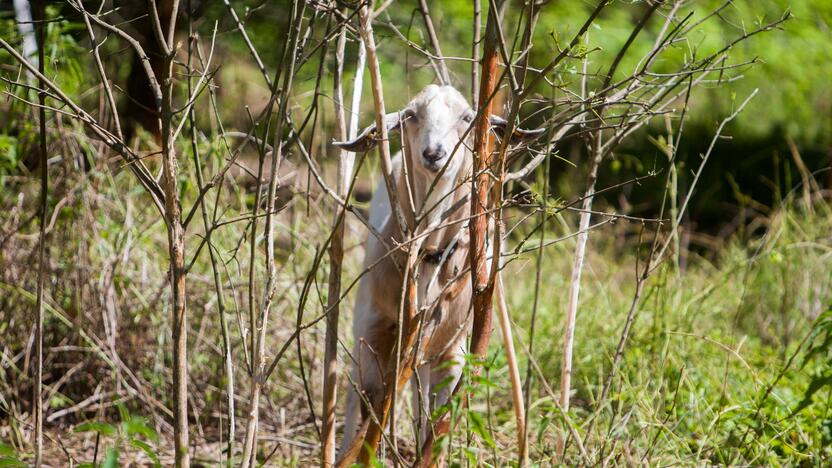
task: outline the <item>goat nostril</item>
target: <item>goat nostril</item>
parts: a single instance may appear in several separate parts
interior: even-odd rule
[[[437,151],[429,149],[425,149],[422,154],[425,160],[433,162],[439,159]]]
[[[424,150],[422,154],[423,158],[431,162],[435,162],[441,160],[446,154],[444,148],[440,146],[435,147],[437,148],[428,148]]]

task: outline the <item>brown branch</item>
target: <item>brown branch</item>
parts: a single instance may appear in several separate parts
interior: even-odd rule
[[[492,167],[491,155],[494,145],[494,137],[490,130],[489,117],[492,113],[493,101],[490,96],[498,87],[497,71],[499,63],[497,20],[497,11],[490,10],[486,26],[479,100],[478,104],[479,116],[474,129],[474,173],[478,175],[472,179],[471,215],[473,219],[469,225],[470,245],[469,257],[472,269],[473,303],[474,319],[470,351],[477,356],[484,356],[491,333],[493,283],[490,282],[487,270],[485,240],[487,233],[488,220],[485,213],[488,209],[488,196],[490,189],[490,176],[488,170]]]
[[[236,427],[234,369],[232,348],[226,315],[226,308],[222,281],[218,265],[217,253],[210,247],[212,231],[204,198],[200,197],[197,204],[200,210],[205,232],[205,239],[209,246],[209,254],[215,291],[217,296],[217,312],[221,330],[226,381],[228,429],[227,428],[226,463],[230,465],[232,461]],[[188,112],[188,118],[190,125],[190,139],[197,180],[197,186],[202,194],[205,186],[201,159],[197,139],[197,122],[194,108],[190,106]],[[194,49],[201,58],[197,45],[197,38],[193,32],[193,23],[191,15],[189,15],[188,66],[189,73],[192,69],[192,61]],[[192,94],[193,86],[190,72],[187,79],[188,88],[188,95]],[[187,227],[187,219],[183,224]],[[188,9],[190,10],[190,0]]]
[[[344,253],[344,237],[345,227],[344,218],[345,210],[339,207],[335,217],[334,226],[329,249],[330,263],[327,309],[324,367],[324,383],[322,409],[321,452],[321,467],[326,468],[334,465],[336,453],[335,434],[335,410],[337,402],[337,387],[338,365],[337,361],[339,308],[341,289],[341,272]],[[336,111],[336,121],[339,141],[346,141],[353,137],[347,129],[343,98],[343,90],[342,81],[347,28],[345,22],[341,27],[336,52],[336,67],[333,82]],[[341,149],[338,164],[338,177],[336,189],[339,196],[344,200],[347,196],[347,191],[355,160],[355,154]],[[361,94],[361,88],[354,88],[354,94]],[[359,68],[356,73],[364,72]]]
[[[54,83],[41,73],[6,41],[0,38],[0,46],[8,52],[19,63],[43,83],[44,87],[50,89],[60,101],[67,105],[74,113],[74,117],[86,124],[106,145],[118,153],[127,162],[128,166],[140,182],[150,194],[155,206],[163,213],[163,207],[165,195],[161,188],[142,161],[138,157],[121,139],[113,135],[101,126],[98,122],[71,99]]]
[[[266,284],[263,293],[263,302],[260,312],[259,322],[255,326],[253,318],[254,303],[251,304],[252,322],[252,364],[250,405],[243,452],[242,466],[246,468],[256,464],[257,433],[259,414],[259,399],[264,384],[265,354],[269,312],[274,300],[274,293],[277,283],[277,274],[274,250],[275,222],[274,217],[277,189],[279,183],[278,170],[283,154],[282,136],[286,123],[286,111],[288,107],[289,94],[294,78],[303,15],[306,7],[306,2],[294,1],[292,9],[292,25],[290,40],[284,51],[284,57],[288,57],[287,70],[283,78],[279,108],[274,134],[273,146],[275,149],[271,159],[265,225],[266,247]],[[262,175],[263,158],[261,153],[258,180]],[[252,233],[252,250],[254,250],[256,239]],[[252,251],[252,260],[255,255]],[[251,272],[253,276],[253,263]]]
[[[580,234],[577,239],[570,283],[569,298],[564,329],[563,342],[563,363],[560,379],[560,405],[565,412],[569,412],[570,404],[574,334],[581,283],[581,279],[586,253],[591,215],[591,211],[598,173],[604,154],[602,147],[602,130],[600,126],[603,122],[604,106],[595,111],[599,118],[599,122],[595,132],[591,137],[593,157],[587,181],[586,195],[583,202],[579,225]],[[634,28],[627,40],[615,57],[607,72],[602,88],[607,91],[617,68],[630,46],[653,14],[663,2],[657,1],[648,9]],[[558,433],[556,444],[558,458],[563,461],[565,442],[562,434]],[[602,92],[601,96],[602,100],[607,93]]]
[[[272,82],[264,65],[257,51],[251,42],[245,26],[239,18],[235,10],[228,0],[222,0],[226,7],[243,39],[245,44],[250,52],[268,87],[272,89]]]
[[[417,304],[415,275],[412,274],[421,243],[418,241],[409,246],[403,288],[403,298],[399,313],[398,334],[395,350],[391,355],[386,371],[387,378],[383,393],[372,405],[380,421],[365,420],[351,447],[347,448],[337,466],[348,466],[357,456],[360,463],[367,465],[379,444],[384,427],[387,423],[396,394],[407,381],[413,371],[410,363],[416,356],[412,353],[405,355],[405,350],[412,349],[417,330],[416,313]],[[383,174],[391,207],[400,233],[406,238],[415,226],[411,226],[408,220],[414,219],[413,215],[406,217],[403,209],[399,202],[390,157],[388,134],[384,121],[385,113],[381,76],[372,27],[372,19],[370,10],[366,5],[359,8],[360,31],[366,50],[376,114],[376,126],[380,134],[379,148],[382,162]]]
[[[472,101],[476,102],[478,100],[479,92],[479,76],[481,21],[481,0],[473,0],[474,9],[473,20],[472,62],[471,65],[471,71]]]
[[[174,463],[177,468],[185,468],[190,466],[190,439],[188,413],[188,394],[189,370],[187,341],[188,329],[188,320],[185,257],[185,230],[182,220],[182,211],[178,187],[179,165],[175,149],[175,132],[172,124],[174,115],[173,101],[174,89],[173,75],[174,53],[167,45],[160,33],[156,38],[165,55],[160,77],[156,77],[156,81],[160,83],[161,101],[158,123],[161,136],[163,187],[165,193],[164,214],[168,235],[170,285],[172,298],[173,394],[174,418]],[[178,1],[174,0],[169,25],[171,33],[176,21],[176,12]],[[158,13],[155,3],[151,1],[151,15],[155,17]],[[149,73],[148,78],[151,82],[155,79],[153,73]],[[167,42],[173,41],[171,34]]]
[[[517,425],[516,431],[518,457],[520,466],[528,466],[528,447],[526,435],[526,411],[524,402],[522,385],[520,381],[519,368],[517,361],[509,312],[502,277],[502,273],[498,271],[496,278],[495,291],[498,308],[498,316],[511,386],[512,401]]]
[[[46,272],[45,260],[46,225],[48,206],[48,164],[45,102],[46,96],[44,92],[38,92],[38,101],[40,105],[38,109],[39,125],[40,178],[39,225],[38,265],[35,319],[35,337],[36,355],[33,403],[35,434],[35,467],[42,467],[43,449],[43,402],[42,398],[43,378],[43,330],[44,308],[44,292]],[[40,76],[44,75],[45,54],[44,31],[45,10],[43,1],[38,1],[34,3],[36,9],[35,17],[41,21],[37,21],[38,63],[38,69]],[[39,78],[39,88],[44,89],[45,85],[43,78]]]
[[[487,270],[485,241],[489,222],[486,213],[488,209],[488,196],[490,189],[489,170],[492,164],[491,157],[494,145],[492,132],[490,130],[489,117],[492,113],[493,103],[492,97],[498,86],[498,75],[499,55],[498,46],[499,36],[497,28],[498,12],[490,8],[485,30],[481,80],[478,101],[478,116],[474,126],[474,176],[472,180],[471,215],[472,219],[469,223],[469,235],[470,239],[469,260],[471,267],[473,315],[473,326],[471,339],[470,352],[480,358],[485,355],[492,330],[492,298],[494,287]],[[434,466],[433,449],[437,440],[450,430],[450,415],[444,415],[434,426],[421,449],[421,467]],[[462,387],[457,385],[455,392]]]
[[[446,63],[445,63],[438,39],[426,0],[419,0],[419,8],[425,24],[432,47],[437,57],[438,57],[436,61],[438,68],[440,81],[442,85],[450,85],[451,81]]]

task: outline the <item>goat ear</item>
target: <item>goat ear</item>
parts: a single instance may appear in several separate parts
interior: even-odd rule
[[[511,143],[520,143],[534,140],[545,132],[545,128],[540,128],[531,130],[515,127],[511,136]],[[501,117],[492,114],[489,119],[492,128],[499,137],[503,139],[508,123],[506,120]]]
[[[362,130],[360,134],[353,139],[348,141],[332,141],[334,146],[353,152],[366,152],[375,147],[380,136],[375,123],[374,123]],[[405,118],[403,112],[394,112],[385,115],[384,120],[388,133],[399,130],[401,121]]]

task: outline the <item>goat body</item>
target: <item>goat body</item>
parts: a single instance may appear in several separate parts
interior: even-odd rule
[[[404,110],[386,116],[384,120],[389,131],[402,131],[402,149],[393,159],[394,178],[399,202],[410,222],[418,221],[415,234],[424,236],[416,270],[418,320],[416,371],[412,379],[414,417],[418,418],[419,431],[417,447],[425,441],[428,418],[432,411],[446,403],[461,374],[467,336],[471,325],[471,280],[468,265],[468,237],[464,231],[470,212],[471,175],[473,160],[467,134],[475,115],[466,99],[454,87],[429,85],[411,100]],[[396,343],[398,315],[402,298],[405,253],[395,247],[406,240],[399,227],[382,180],[377,186],[371,202],[369,222],[378,235],[370,234],[366,242],[364,266],[368,271],[360,281],[353,322],[354,339],[352,381],[371,405],[384,395],[384,383],[394,376],[387,376],[387,363]],[[349,387],[342,451],[351,445],[368,412],[355,388]],[[334,143],[339,147],[353,151],[366,151],[374,146],[375,125],[371,125],[352,141]],[[518,130],[514,133],[520,138],[539,135],[540,131]],[[498,117],[490,117],[492,125],[498,130],[507,123]]]

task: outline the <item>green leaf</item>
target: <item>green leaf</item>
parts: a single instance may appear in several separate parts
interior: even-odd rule
[[[432,454],[435,459],[440,453],[449,445],[450,441],[449,437],[446,435],[442,435],[436,442],[433,448],[433,452]]]
[[[480,413],[473,411],[469,411],[468,416],[471,423],[471,427],[472,431],[485,441],[488,446],[492,448],[496,448],[496,445],[492,438]]]
[[[88,423],[83,423],[75,427],[74,432],[95,432],[102,435],[111,437],[115,436],[117,432],[116,428],[112,425],[107,423],[95,422],[86,422]]]
[[[156,468],[161,466],[158,456],[150,445],[142,441],[135,439],[130,439],[130,445],[143,451],[153,463]]]
[[[793,415],[798,413],[807,407],[812,403],[812,396],[820,390],[827,386],[832,385],[832,371],[824,375],[815,376],[812,380],[808,388],[804,394],[804,398],[792,412]]]
[[[806,367],[807,363],[821,353],[828,352],[832,349],[832,308],[819,315],[816,319],[808,341],[811,344],[800,368]],[[821,343],[817,343],[822,334],[824,337]]]
[[[463,452],[467,459],[470,466],[478,466],[478,460],[479,458],[477,452],[469,447],[463,447]]]
[[[116,406],[118,410],[122,421],[126,421],[130,419],[130,417],[129,413],[127,409],[122,403],[118,403]]]
[[[118,463],[119,454],[116,448],[111,447],[107,448],[105,458],[102,464],[102,468],[116,468],[119,466]]]
[[[434,409],[431,415],[431,419],[434,421],[437,421],[443,417],[447,413],[451,411],[451,404],[452,403],[448,402]]]
[[[431,391],[433,391],[437,392],[447,387],[452,383],[455,381],[455,376],[451,375],[449,375],[444,378],[434,386],[432,387]]]
[[[147,424],[144,418],[136,417],[132,417],[122,423],[122,427],[124,432],[128,437],[143,436],[149,440],[154,442],[158,440],[158,434],[151,428]]]
[[[375,451],[371,449],[368,443],[364,444],[365,449],[369,450],[370,454],[369,462],[369,466],[373,468],[384,468],[384,466],[378,459]],[[360,465],[356,463],[351,467],[360,467]]]

